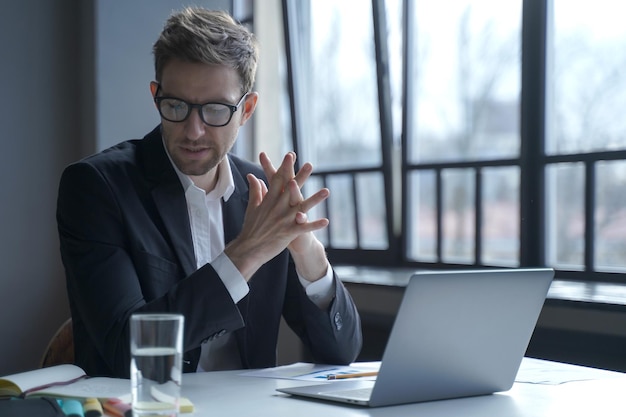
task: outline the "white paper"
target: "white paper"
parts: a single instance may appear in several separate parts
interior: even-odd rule
[[[121,398],[130,394],[130,379],[123,379],[104,377],[95,377],[82,379],[69,385],[54,386],[32,393],[31,396],[48,396],[70,398],[97,398],[101,399],[112,398]]]
[[[378,371],[381,362],[364,362],[354,363],[348,366],[328,365],[298,362],[293,364],[245,372],[240,375],[245,376],[262,377],[266,378],[285,379],[308,381],[327,381],[329,375],[348,374],[366,372]],[[375,377],[363,377],[362,380],[375,379]]]
[[[515,380],[518,383],[526,383],[550,385],[557,385],[569,382],[590,380],[594,380],[618,378],[626,378],[626,374],[610,371],[580,366],[542,360],[525,357],[519,370]]]

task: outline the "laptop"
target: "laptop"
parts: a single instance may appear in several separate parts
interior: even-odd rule
[[[343,380],[314,385],[278,388],[277,391],[293,395],[373,407],[484,395],[509,390],[512,386],[533,332],[555,272],[548,268],[519,268],[513,269],[417,272],[412,275],[406,289],[382,357],[379,373],[375,381]]]

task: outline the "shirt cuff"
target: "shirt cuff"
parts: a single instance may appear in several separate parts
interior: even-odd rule
[[[330,304],[335,296],[335,288],[333,280],[333,271],[330,265],[328,263],[326,274],[318,280],[312,282],[303,278],[298,274],[299,281],[304,288],[307,295],[311,300],[315,304],[320,308],[323,309],[327,308]]]
[[[223,252],[215,258],[211,263],[212,266],[219,276],[229,293],[234,303],[237,303],[247,295],[249,291],[248,285],[245,279],[226,254]]]

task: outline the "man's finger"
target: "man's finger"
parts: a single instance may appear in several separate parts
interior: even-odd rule
[[[265,187],[264,182],[260,180],[253,174],[250,173],[246,175],[249,185],[249,201],[253,203],[254,206],[258,206],[263,199],[264,194],[263,189]]]
[[[262,167],[266,176],[268,179],[272,177],[276,172],[276,170],[267,154],[265,152],[261,152],[259,156],[259,160]]]
[[[300,211],[305,212],[305,213],[325,200],[330,196],[330,192],[327,188],[323,188],[318,191],[314,194],[300,203],[299,206]]]
[[[313,170],[313,166],[309,163],[308,162],[303,165],[295,176],[294,180],[295,179],[299,187],[302,188],[302,187],[305,182],[310,176]]]
[[[287,188],[289,192],[289,203],[291,207],[299,206],[304,199],[299,186],[295,180],[291,180],[287,185]]]

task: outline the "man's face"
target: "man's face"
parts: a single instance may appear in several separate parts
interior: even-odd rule
[[[181,122],[172,122],[162,118],[162,132],[165,145],[172,159],[180,171],[189,176],[208,176],[213,177],[216,167],[232,147],[236,139],[240,126],[244,124],[253,112],[255,103],[255,97],[244,99],[228,124],[220,127],[209,126],[203,122],[197,108],[192,109],[187,119]],[[236,105],[242,95],[239,77],[235,70],[228,67],[173,60],[164,67],[160,87],[159,96],[174,97],[193,104],[200,104],[215,102]],[[151,83],[152,95],[156,93],[157,84]]]

